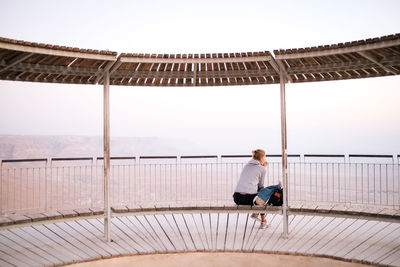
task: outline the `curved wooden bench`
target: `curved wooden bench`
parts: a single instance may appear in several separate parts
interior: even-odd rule
[[[124,206],[119,206],[111,207],[112,217],[133,215],[144,215],[180,213],[260,213],[264,212],[268,214],[282,214],[282,207],[267,206],[266,207],[242,205],[204,206],[189,205],[183,206],[157,205],[153,206],[149,205],[138,206],[140,207]],[[375,208],[353,209],[349,207],[333,205],[314,206],[306,205],[296,205],[288,208],[287,215],[304,215],[343,218],[356,218],[368,220],[392,222],[396,223],[400,223],[400,210],[384,208]],[[29,225],[35,225],[50,222],[55,222],[88,218],[103,218],[104,212],[103,208],[90,208],[86,209],[82,209],[59,211],[51,211],[43,213],[31,214],[22,215],[18,214],[6,216],[0,216],[0,229],[6,229],[16,227],[21,227]]]

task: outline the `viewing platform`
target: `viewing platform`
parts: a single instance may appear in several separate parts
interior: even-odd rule
[[[289,220],[289,233],[286,238],[282,231],[282,207],[237,206],[233,203],[232,194],[241,169],[250,156],[244,155],[224,155],[226,156],[118,157],[111,159],[111,242],[107,242],[104,236],[104,213],[101,183],[102,179],[102,158],[74,158],[31,160],[3,160],[1,166],[1,177],[0,258],[0,266],[49,266],[129,255],[200,252],[226,252],[257,253],[312,256],[376,265],[400,266],[399,164],[397,156],[337,155],[329,157],[322,155],[289,155],[289,206],[287,212]],[[272,184],[279,181],[280,155],[271,155],[268,160],[266,184]],[[250,213],[267,212],[268,229],[259,229],[259,222],[250,218]]]

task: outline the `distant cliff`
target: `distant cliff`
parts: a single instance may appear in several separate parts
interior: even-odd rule
[[[34,136],[0,135],[0,159],[30,158],[65,157],[89,157],[102,156],[103,152],[103,141],[102,137],[68,136]],[[118,156],[158,155],[180,155],[190,153],[195,145],[185,140],[171,139],[165,139],[153,137],[116,137],[111,139],[111,156]]]

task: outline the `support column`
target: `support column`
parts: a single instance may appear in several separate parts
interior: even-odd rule
[[[280,82],[281,116],[281,127],[282,161],[282,173],[283,195],[283,207],[282,205],[283,213],[283,233],[284,237],[288,238],[288,217],[287,213],[288,205],[288,192],[287,169],[287,142],[286,119],[286,107],[285,80],[285,76],[282,70],[280,72]]]
[[[104,118],[103,126],[104,154],[104,232],[107,242],[111,242],[110,233],[111,232],[110,225],[111,220],[110,201],[110,191],[109,187],[110,173],[110,105],[109,82],[110,84],[109,73],[107,69],[104,74],[104,91],[103,98],[104,96],[103,103],[103,120]]]

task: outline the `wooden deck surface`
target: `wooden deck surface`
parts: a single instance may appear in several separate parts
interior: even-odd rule
[[[93,259],[106,258],[114,256],[147,253],[165,253],[195,251],[235,251],[303,254],[310,255],[322,255],[385,265],[400,266],[400,223],[352,218],[341,218],[306,215],[289,215],[290,236],[286,240],[282,235],[282,216],[278,214],[268,214],[267,219],[270,226],[266,229],[259,229],[259,222],[251,219],[248,213],[232,213],[212,211],[200,213],[189,212],[149,215],[121,215],[112,219],[112,242],[107,243],[103,235],[103,220],[99,218],[74,218],[67,221],[49,222],[0,230],[0,266],[44,266],[59,265]]]

